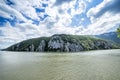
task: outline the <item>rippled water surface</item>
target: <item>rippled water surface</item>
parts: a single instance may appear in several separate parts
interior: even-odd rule
[[[115,49],[117,50],[103,50],[93,51],[74,53],[41,53],[23,52],[0,52],[0,80],[120,80],[120,49]]]

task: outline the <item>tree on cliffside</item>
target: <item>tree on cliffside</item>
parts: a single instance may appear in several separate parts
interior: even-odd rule
[[[118,38],[119,37],[120,39],[120,24],[118,29],[117,27]]]

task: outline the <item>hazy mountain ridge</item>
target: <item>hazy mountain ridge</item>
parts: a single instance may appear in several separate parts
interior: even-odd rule
[[[117,46],[112,44],[109,42],[108,41],[93,37],[89,36],[72,35],[71,35],[61,34],[56,34],[50,37],[43,37],[37,38],[26,40],[11,46],[3,50],[14,51],[28,51],[45,52],[43,51],[48,52],[46,51],[50,52],[48,51],[59,52],[74,52],[85,51],[92,50],[105,49],[109,49],[118,48]]]
[[[108,32],[110,33],[99,34],[101,35],[96,35],[94,36],[102,39],[107,40],[114,43],[115,44],[119,46],[120,46],[120,38],[117,37],[118,34],[115,32]]]

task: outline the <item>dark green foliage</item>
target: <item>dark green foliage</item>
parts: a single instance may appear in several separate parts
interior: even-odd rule
[[[27,51],[24,49],[28,47],[32,44],[34,44],[35,48],[36,49],[39,45],[39,43],[43,40],[45,40],[47,44],[47,42],[48,42],[50,38],[48,37],[42,37],[38,38],[35,38],[27,40],[21,42],[11,46],[6,49],[11,51],[15,51],[11,49],[13,48],[11,47],[16,47],[19,43],[19,49],[16,51]]]

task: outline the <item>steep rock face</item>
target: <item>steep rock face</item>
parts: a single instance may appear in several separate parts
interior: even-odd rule
[[[54,37],[53,35],[48,43],[48,51],[55,51],[64,52],[62,51],[67,52],[76,52],[81,51],[84,49],[82,47],[78,42],[74,41],[74,43],[67,42],[63,40],[62,39],[59,35],[54,35]]]
[[[35,48],[33,44],[30,45],[28,47],[24,49],[24,51],[30,51],[33,52]],[[20,50],[18,49],[19,52]],[[17,51],[16,49],[15,51]],[[19,48],[19,47],[18,47]]]
[[[45,48],[46,44],[44,40],[42,40],[39,45],[37,49],[35,50],[41,52],[45,51]]]
[[[88,50],[104,49],[108,49],[117,48],[110,43],[104,40],[93,38],[87,36],[87,37],[82,36],[64,35],[54,35],[48,38],[41,38],[29,40],[24,41],[9,47],[10,48],[8,48],[4,50],[15,51],[29,51],[34,52],[32,51],[42,52],[46,51],[61,52],[76,52]]]
[[[60,38],[62,37],[56,36],[52,36],[49,42],[48,43],[48,51],[63,51],[64,45],[64,41]]]
[[[33,53],[34,49],[34,45],[33,44],[29,46],[31,52],[32,51]]]
[[[76,52],[84,50],[83,49],[83,47],[78,43],[71,43],[67,42],[66,44],[65,42],[65,47],[64,51],[67,52]]]
[[[101,49],[103,48],[104,49],[108,49],[112,48],[112,45],[111,44],[104,41],[98,41],[94,43],[96,44],[95,45]]]

